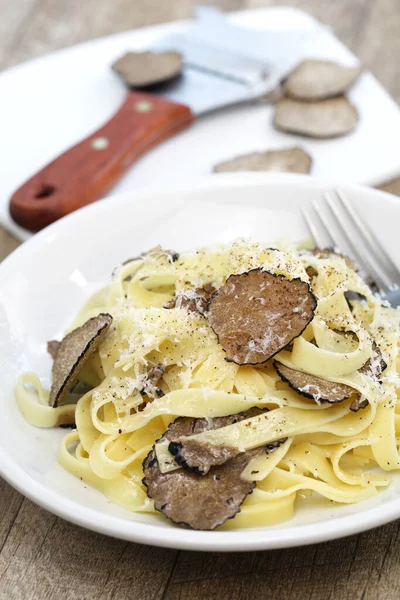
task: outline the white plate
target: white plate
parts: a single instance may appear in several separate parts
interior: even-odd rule
[[[123,100],[126,89],[109,65],[127,50],[147,49],[165,35],[184,30],[188,22],[178,22],[129,31],[69,48],[13,68],[0,74],[0,127],[3,155],[1,163],[7,166],[0,177],[0,221],[23,240],[30,234],[14,224],[8,214],[8,200],[15,189],[52,159],[96,129],[114,113]],[[374,185],[400,174],[400,110],[385,90],[370,73],[364,73],[349,94],[360,113],[360,122],[355,132],[346,137],[329,140],[312,140],[278,132],[271,126],[273,108],[264,104],[247,105],[216,112],[201,119],[189,128],[168,140],[145,155],[109,194],[115,194],[154,184],[179,184],[210,173],[216,163],[238,154],[271,148],[299,145],[309,151],[314,160],[312,174],[317,177],[332,178],[342,181]],[[228,17],[241,26],[261,30],[279,30],[314,29],[320,25],[313,17],[292,7],[270,7],[236,13]],[[357,62],[354,56],[327,27],[319,38],[319,44],[310,49],[310,56],[332,59],[349,65]]]
[[[319,542],[355,533],[387,522],[400,516],[400,476],[395,476],[393,484],[375,498],[355,505],[334,505],[324,502],[300,502],[293,520],[269,528],[232,531],[199,532],[177,528],[162,517],[134,514],[109,503],[104,496],[67,472],[56,461],[57,450],[64,431],[37,429],[25,422],[15,404],[12,391],[18,376],[24,370],[35,370],[48,385],[51,364],[44,343],[61,333],[90,294],[109,280],[112,269],[126,258],[159,243],[181,251],[209,244],[224,242],[239,236],[252,236],[266,242],[273,242],[277,237],[284,236],[297,240],[309,235],[298,212],[301,206],[319,197],[329,186],[304,176],[232,175],[206,179],[192,186],[154,193],[127,194],[119,196],[116,202],[102,201],[73,214],[33,237],[0,265],[0,387],[3,399],[0,423],[0,462],[2,474],[16,488],[34,501],[67,520],[103,533],[133,541],[177,548],[220,551],[268,549]],[[367,221],[382,238],[395,259],[400,262],[400,247],[397,230],[400,219],[400,202],[394,197],[368,188],[343,186]]]

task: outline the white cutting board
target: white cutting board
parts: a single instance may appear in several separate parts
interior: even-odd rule
[[[123,100],[126,89],[110,68],[110,64],[127,50],[147,49],[165,34],[182,31],[188,22],[177,22],[123,33],[76,46],[21,65],[0,74],[0,165],[0,222],[24,240],[31,234],[13,224],[8,214],[8,201],[13,191],[54,157],[96,129],[111,116]],[[313,176],[343,182],[363,183],[373,185],[400,174],[400,109],[371,74],[364,73],[349,94],[360,115],[360,122],[356,131],[348,136],[332,140],[311,140],[275,131],[271,124],[273,108],[264,103],[227,109],[202,118],[192,126],[151,151],[136,163],[120,183],[111,191],[110,195],[144,186],[161,186],[189,180],[210,173],[215,163],[245,152],[296,145],[304,147],[313,157]],[[299,29],[319,27],[319,23],[304,12],[288,7],[273,7],[234,13],[229,17],[236,23],[246,27],[260,29]],[[354,65],[356,58],[327,28],[311,57],[323,57]]]

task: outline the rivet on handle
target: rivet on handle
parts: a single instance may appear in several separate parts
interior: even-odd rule
[[[152,109],[152,103],[149,101],[145,101],[147,100],[143,101],[140,101],[135,104],[135,110],[138,112],[143,113],[150,112]]]
[[[91,147],[96,150],[103,150],[107,148],[109,146],[109,142],[108,138],[104,137],[98,137],[93,139],[91,143]]]

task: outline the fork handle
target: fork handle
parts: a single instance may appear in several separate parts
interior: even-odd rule
[[[12,217],[20,225],[31,231],[37,231],[69,213],[102,197],[116,183],[135,160],[155,145],[192,123],[194,119],[191,109],[187,106],[172,102],[153,94],[130,91],[122,105],[114,116],[103,126],[87,138],[65,152],[46,166],[27,181],[12,195],[9,208]]]

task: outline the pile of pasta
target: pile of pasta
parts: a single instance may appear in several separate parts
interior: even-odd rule
[[[242,451],[281,440],[275,451],[254,456],[240,477],[256,482],[253,492],[246,497],[235,517],[224,524],[222,529],[267,526],[293,517],[297,498],[317,495],[336,503],[356,503],[372,497],[391,483],[388,473],[399,469],[400,408],[397,402],[399,383],[399,312],[381,301],[343,257],[332,253],[313,253],[283,244],[273,249],[252,241],[238,240],[228,245],[177,255],[157,248],[120,266],[109,285],[91,297],[69,328],[73,330],[100,313],[112,314],[112,327],[98,350],[85,365],[80,378],[88,389],[76,402],[73,390],[63,405],[53,408],[48,405],[49,395],[36,374],[23,373],[16,388],[16,401],[27,420],[39,427],[53,427],[68,413],[74,412],[76,427],[65,434],[57,457],[62,466],[80,479],[101,491],[110,501],[134,512],[157,512],[143,482],[143,461],[176,417],[213,418],[236,414],[257,406],[264,411],[258,425],[249,431],[240,423],[200,434],[206,442],[239,447]],[[258,268],[291,280],[297,278],[309,284],[317,301],[313,319],[300,336],[273,358],[285,366],[335,383],[349,385],[364,403],[358,411],[350,410],[354,397],[335,403],[324,402],[295,391],[280,377],[271,359],[265,363],[240,365],[226,359],[226,354],[204,313],[186,310],[176,299],[210,283],[217,289],[233,274],[245,273]],[[142,387],[150,365],[163,367],[156,394],[145,394]],[[172,460],[166,442],[156,451],[161,470],[167,470]],[[373,369],[377,351],[386,364],[382,374]],[[372,368],[361,371],[368,360]]]

